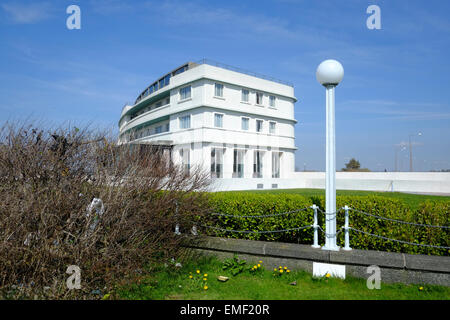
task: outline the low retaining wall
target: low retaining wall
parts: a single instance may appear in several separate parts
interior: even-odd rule
[[[429,193],[444,194],[450,194],[450,173],[444,172],[336,172],[336,188],[343,190],[358,190],[375,191],[398,192]],[[303,181],[303,188],[325,188],[325,172],[295,172],[292,177],[299,181]]]
[[[336,188],[340,190],[355,190],[397,192],[450,194],[450,173],[444,172],[336,172]],[[325,189],[325,172],[293,172],[286,178],[274,179],[276,178],[263,178],[259,179],[253,178],[215,179],[210,186],[210,191],[233,191],[263,189],[283,189],[302,188]]]
[[[450,286],[450,257],[419,255],[364,250],[338,251],[327,251],[319,249],[315,249],[308,245],[235,239],[226,238],[206,237],[191,247],[198,253],[217,256],[221,258],[228,258],[236,254],[241,258],[253,263],[263,259],[265,267],[272,269],[281,265],[286,265],[293,270],[303,270],[313,273],[313,262],[317,262],[344,265],[346,266],[346,274],[352,276],[366,279],[371,275],[367,273],[367,266],[376,265],[381,269],[381,282],[398,282],[412,284],[430,284]]]

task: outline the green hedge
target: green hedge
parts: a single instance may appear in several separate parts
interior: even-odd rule
[[[213,193],[211,199],[215,212],[229,215],[246,216],[267,215],[281,213],[311,206],[313,204],[310,199],[297,195],[279,195],[257,194],[235,192]],[[312,224],[314,219],[309,210],[296,213],[274,217],[260,218],[238,218],[232,217],[214,216],[212,225],[220,228],[234,230],[269,231],[290,229]],[[225,232],[213,230],[209,233],[219,236],[257,240],[274,240],[282,242],[289,242],[312,243],[312,234],[308,229],[277,233],[260,234],[248,233],[250,234]]]
[[[423,224],[449,226],[450,202],[436,202],[428,201],[420,205],[418,209],[412,209],[401,200],[378,196],[337,196],[336,203],[337,209],[347,205],[352,208],[382,217]],[[224,192],[212,194],[211,199],[214,212],[239,216],[275,214],[311,206],[314,202],[325,212],[325,197],[317,197],[309,198],[293,194],[282,194],[276,195],[256,193]],[[354,211],[350,211],[350,227],[388,238],[420,244],[427,244],[450,247],[449,229],[418,227],[368,216]],[[289,229],[313,224],[313,210],[308,210],[283,216],[263,218],[242,218],[214,216],[211,225],[219,228],[235,230],[249,230],[256,231]],[[449,255],[449,250],[410,245],[387,240],[356,232],[350,230],[350,244],[352,248],[418,254]],[[312,244],[313,238],[313,228],[280,233],[258,234],[252,234],[225,232],[209,229],[209,234],[218,236],[258,240],[271,240],[295,243]],[[344,225],[344,214],[343,210],[337,214],[337,223],[338,229]],[[338,245],[344,247],[344,231],[338,235]],[[319,212],[319,225],[325,230],[324,215]],[[324,244],[324,233],[319,232],[319,244]]]
[[[429,201],[429,200],[419,205],[418,209],[413,212],[412,219],[417,223],[444,226],[450,226],[450,201],[445,202]],[[450,229],[434,228],[416,228],[416,237],[420,243],[429,244],[437,244],[443,246],[450,247]],[[427,253],[439,255],[449,255],[450,250],[434,249],[428,249]]]

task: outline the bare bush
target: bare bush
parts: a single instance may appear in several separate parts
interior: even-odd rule
[[[0,129],[0,290],[4,296],[16,298],[25,297],[52,298],[96,298],[91,292],[102,293],[112,290],[115,285],[148,271],[145,266],[154,260],[163,261],[182,255],[181,242],[190,239],[173,234],[176,222],[187,231],[197,219],[203,216],[208,209],[207,200],[203,191],[209,178],[199,168],[195,168],[187,175],[180,166],[173,165],[168,157],[155,147],[134,145],[117,146],[111,138],[83,129],[60,129],[51,133],[28,126],[7,125]],[[66,286],[68,265],[78,265],[81,270],[81,290],[68,290]],[[104,211],[99,200],[96,207],[88,208],[94,198],[103,200]]]

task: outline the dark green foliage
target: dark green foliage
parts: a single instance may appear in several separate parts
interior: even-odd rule
[[[311,206],[313,203],[308,199],[304,197],[296,195],[279,195],[257,194],[234,192],[226,192],[222,193],[216,193],[211,195],[211,205],[215,210],[216,213],[241,216],[247,216],[268,215],[286,212]],[[257,217],[249,218],[214,216],[212,225],[223,229],[234,230],[269,231],[290,229],[312,224],[314,220],[310,210],[285,215],[261,218]],[[303,241],[300,243],[311,243],[312,239],[312,234],[308,229],[274,233],[234,233],[209,229],[211,235],[258,240],[274,240],[282,242],[292,242]]]
[[[235,276],[240,273],[244,271],[246,263],[246,262],[247,261],[239,259],[236,255],[232,258],[228,259],[226,259],[223,263],[222,269],[230,271],[233,276]]]
[[[449,226],[450,202],[436,201],[427,201],[421,204],[416,208],[412,208],[402,200],[379,196],[338,196],[336,205],[338,209],[347,205],[351,208],[381,217],[415,223],[444,226]],[[325,212],[325,197],[316,195],[310,198],[293,194],[280,194],[225,192],[211,195],[212,206],[216,213],[230,214],[239,216],[275,214],[308,207],[315,203]],[[419,244],[425,244],[450,247],[449,229],[423,227],[400,223],[366,215],[355,211],[350,211],[350,227],[384,237]],[[213,226],[230,230],[243,230],[260,231],[289,229],[313,224],[313,209],[280,216],[262,218],[245,218],[216,216],[213,220]],[[418,254],[449,255],[449,250],[406,244],[360,233],[350,230],[350,246],[355,249],[361,249]],[[288,232],[259,234],[249,233],[236,233],[220,231],[210,229],[210,235],[257,240],[270,240],[293,243],[312,244],[313,238],[313,228],[308,228],[301,230]],[[338,231],[344,224],[344,210],[340,210],[337,216]],[[318,212],[319,224],[325,231],[324,215]],[[338,236],[338,245],[344,247],[344,234],[343,230]],[[325,240],[322,232],[319,232],[319,243],[323,244]]]
[[[450,226],[450,202],[442,202],[426,201],[420,205],[418,209],[413,212],[412,218],[416,223],[433,225],[446,226]],[[416,238],[419,243],[430,244],[436,244],[443,246],[450,247],[450,229],[434,228],[416,228]],[[429,248],[426,253],[437,255],[449,255],[450,250],[434,249],[436,248]]]

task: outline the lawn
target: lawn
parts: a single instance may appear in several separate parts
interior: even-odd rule
[[[367,289],[366,280],[348,277],[344,280],[333,278],[313,278],[311,274],[304,271],[288,271],[283,268],[283,273],[264,269],[264,260],[254,274],[247,269],[233,277],[229,270],[222,270],[223,262],[214,257],[204,257],[186,263],[180,268],[160,266],[153,269],[152,276],[141,279],[139,283],[120,289],[117,293],[119,299],[152,299],[161,300],[165,299],[198,300],[327,300],[331,299],[354,300],[425,300],[429,299],[438,300],[450,300],[450,288],[441,286],[421,285],[388,284],[382,283],[380,289]],[[229,277],[229,281],[221,282],[217,280],[218,275]],[[245,264],[246,269],[254,266]],[[296,281],[296,285],[291,284]]]
[[[346,190],[337,190],[336,192],[337,196],[348,196],[357,195],[355,196],[375,195],[398,199],[402,200],[408,205],[415,210],[419,205],[419,204],[427,200],[438,201],[450,201],[450,196],[421,195],[417,194],[412,194],[397,192],[378,192],[368,191]],[[306,197],[325,196],[325,189],[274,189],[272,190],[262,190],[240,191],[239,192],[280,194],[278,193],[291,194],[297,194],[302,195]]]

